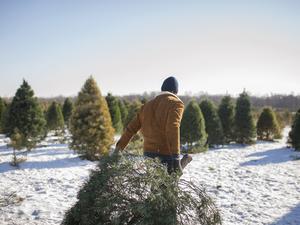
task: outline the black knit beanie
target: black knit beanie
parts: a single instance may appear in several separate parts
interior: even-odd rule
[[[178,93],[178,82],[176,78],[171,76],[164,80],[164,81],[161,87],[161,91],[168,91],[173,93],[176,94]]]

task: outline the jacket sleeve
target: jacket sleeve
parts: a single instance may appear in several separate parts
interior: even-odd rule
[[[184,109],[184,104],[181,102],[177,102],[172,105],[172,106],[169,111],[167,120],[166,129],[166,133],[168,146],[171,154],[180,154],[180,125]]]
[[[141,126],[141,116],[143,109],[143,107],[142,107],[135,117],[127,126],[124,132],[119,140],[116,145],[117,148],[122,150],[126,147],[133,136],[140,130]]]

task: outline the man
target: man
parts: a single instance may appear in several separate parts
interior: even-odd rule
[[[126,147],[132,137],[134,136],[140,129],[144,139],[144,155],[148,157],[154,158],[158,157],[162,163],[167,165],[168,171],[170,173],[177,171],[182,172],[182,168],[181,165],[185,166],[189,162],[191,161],[191,157],[185,156],[185,162],[180,163],[180,124],[184,108],[183,102],[177,97],[178,89],[178,83],[175,77],[169,77],[162,82],[161,93],[153,99],[143,105],[137,115],[128,125],[120,139],[117,143],[116,148],[117,151],[122,150]]]

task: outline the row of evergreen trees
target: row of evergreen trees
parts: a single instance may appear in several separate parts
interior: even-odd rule
[[[109,94],[104,99],[94,79],[91,76],[85,83],[76,100],[75,106],[69,98],[65,99],[63,106],[54,101],[43,111],[29,84],[24,80],[22,84],[16,93],[10,104],[4,101],[0,97],[0,132],[5,134],[12,139],[12,146],[16,149],[26,148],[30,150],[35,147],[37,143],[45,137],[49,131],[55,131],[55,135],[62,135],[66,126],[70,131],[72,136],[71,147],[76,150],[84,157],[93,160],[98,158],[100,153],[106,153],[113,143],[115,132],[120,133],[123,129],[136,114],[142,104],[138,101],[131,103],[121,100]]]
[[[25,80],[17,91],[15,96],[10,104],[6,103],[1,97],[0,100],[0,132],[7,134],[9,136],[15,132],[16,127],[19,133],[20,131],[24,137],[24,139],[29,138],[33,145],[36,141],[33,140],[37,138],[43,134],[47,134],[47,132],[52,130],[57,131],[63,132],[65,127],[64,128],[65,123],[67,126],[73,109],[73,104],[68,97],[65,100],[63,106],[53,101],[50,106],[44,111],[34,96],[34,92],[26,81]],[[30,142],[26,147],[30,149]]]
[[[235,105],[232,98],[229,96],[225,96],[221,101],[219,107],[215,106],[212,101],[205,99],[198,104],[196,101],[191,101],[187,106],[184,112],[181,127],[181,142],[186,144],[188,149],[193,149],[197,151],[205,149],[207,146],[211,146],[227,144],[234,141],[234,142],[244,144],[251,144],[255,142],[256,138],[260,140],[271,140],[281,138],[282,126],[279,126],[277,118],[273,110],[270,107],[264,108],[256,124],[252,113],[251,104],[248,94],[244,91],[238,98]]]
[[[63,106],[53,101],[44,113],[28,82],[24,81],[16,93],[12,101],[9,105],[0,98],[0,130],[12,138],[19,138],[11,143],[18,143],[18,148],[24,147],[30,150],[34,147],[38,141],[45,137],[46,133],[51,130],[60,131],[64,132],[65,124],[69,129],[72,136],[71,147],[76,150],[84,157],[93,160],[97,159],[102,154],[107,152],[114,141],[114,136],[115,132],[120,133],[141,107],[142,103],[137,101],[132,103],[124,101],[109,94],[104,98],[101,94],[96,82],[91,76],[85,83],[78,96],[74,105],[70,99],[65,99]],[[220,145],[232,142],[246,144],[250,144],[254,142],[256,138],[264,140],[272,140],[280,137],[282,126],[279,126],[276,116],[271,108],[264,108],[259,117],[257,123],[255,123],[252,113],[249,97],[247,93],[242,92],[234,105],[233,99],[229,96],[225,96],[217,108],[210,100],[202,100],[199,105],[196,101],[191,101],[185,108],[181,125],[181,142],[189,149],[201,150],[209,146]],[[295,139],[299,140],[299,125],[297,113],[293,130],[290,135],[290,141],[294,147],[300,145]]]

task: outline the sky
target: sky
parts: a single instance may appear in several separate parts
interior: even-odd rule
[[[27,80],[34,90],[36,95],[42,97],[52,97],[60,95],[73,96],[77,95],[87,78],[91,75],[95,78],[103,94],[110,92],[115,95],[122,95],[155,91],[159,91],[163,80],[169,76],[175,76],[179,83],[179,94],[195,94],[200,93],[237,95],[245,89],[253,95],[264,95],[274,93],[287,94],[294,93],[300,95],[300,0],[213,0],[209,1],[195,0],[180,1],[176,0],[80,0],[0,0],[0,96],[8,97],[13,96],[23,79]]]

